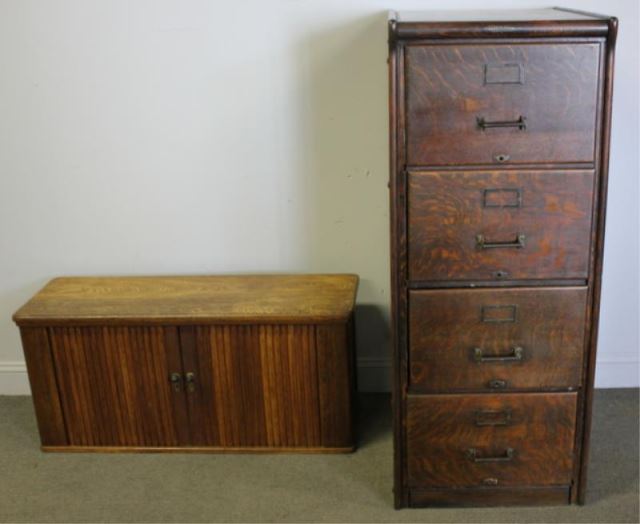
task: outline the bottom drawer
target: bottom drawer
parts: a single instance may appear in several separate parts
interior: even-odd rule
[[[410,395],[407,401],[407,459],[409,486],[413,488],[440,488],[534,486],[566,486],[571,484],[572,472],[577,393],[513,393],[509,394],[430,395],[426,396]]]
[[[409,495],[409,507],[431,507],[466,506],[477,507],[481,506],[550,505],[565,505],[570,503],[570,488],[567,486],[553,487],[501,488],[471,488],[449,489],[411,489]]]

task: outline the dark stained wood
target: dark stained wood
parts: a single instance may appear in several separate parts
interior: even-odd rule
[[[317,353],[320,414],[322,441],[324,445],[342,447],[353,445],[352,408],[352,394],[354,387],[351,377],[355,374],[350,372],[352,357],[348,349],[348,326],[316,326],[316,337],[318,348]]]
[[[410,380],[412,391],[433,392],[467,390],[490,390],[491,380],[506,379],[506,389],[575,388],[582,384],[583,339],[587,293],[587,288],[538,288],[511,289],[445,290],[410,291]],[[475,357],[475,348],[481,349],[483,357],[512,356],[516,347],[521,349],[521,360],[494,361],[478,362]]]
[[[408,164],[415,165],[516,164],[538,162],[573,163],[594,161],[594,150],[600,42],[576,44],[548,44],[516,45],[511,43],[484,45],[424,45],[407,47]],[[516,121],[524,116],[526,128],[489,128],[482,131],[477,122],[478,117],[490,121]],[[520,83],[512,78],[514,69],[520,72]],[[505,161],[496,160],[499,155],[509,158]]]
[[[112,327],[96,328],[85,327],[81,328],[51,328],[52,351],[57,371],[57,380],[68,433],[68,443],[72,446],[177,446],[185,444],[180,424],[185,408],[183,394],[172,391],[168,379],[170,373],[179,371],[179,354],[176,328],[146,327]]]
[[[132,277],[77,277],[57,278],[51,281],[34,297],[14,314],[14,321],[19,325],[114,325],[159,324],[221,324],[255,322],[271,323],[346,322],[353,308],[358,279],[356,275],[337,275],[268,275],[212,276]]]
[[[42,446],[61,446],[68,444],[64,418],[57,387],[55,366],[52,356],[46,328],[36,328],[22,327],[20,332],[29,378],[32,397],[34,404]]]
[[[610,130],[613,59],[617,27],[616,18],[563,9],[525,11],[393,14],[389,20],[391,256],[394,364],[393,387],[394,431],[394,490],[396,506],[457,505],[557,504],[584,503],[600,292]],[[515,326],[508,327],[508,341],[521,335],[535,342],[548,362],[524,373],[525,366],[539,361],[491,365],[503,368],[503,388],[483,398],[511,395],[561,394],[573,390],[573,440],[561,446],[564,484],[551,487],[536,485],[524,474],[518,487],[488,486],[459,487],[409,483],[410,463],[407,456],[408,391],[425,393],[424,398],[471,396],[485,377],[470,372],[472,367],[453,358],[461,352],[432,350],[433,344],[448,348],[479,334],[487,346],[497,349],[501,339],[498,328],[470,329],[448,317],[447,292],[476,294],[478,288],[492,297],[513,291],[537,291],[554,293],[536,312],[532,324],[520,333]],[[420,295],[420,289],[431,289],[443,298],[421,305],[425,316],[418,319],[415,304],[407,304],[408,295]],[[525,234],[525,247],[480,249],[475,235],[482,234],[486,243],[516,240],[515,233]],[[480,196],[465,194],[495,175],[510,183]],[[526,179],[529,190],[538,187],[536,207],[528,209],[527,190],[518,195],[510,182]],[[493,227],[493,233],[513,234],[513,238],[492,237],[484,231],[474,232],[470,244],[464,244],[470,229]],[[525,119],[522,127],[486,127],[486,122],[516,122]],[[416,199],[413,184],[419,178],[420,198]],[[505,231],[515,225],[532,231]],[[467,305],[460,300],[456,310],[463,313]],[[429,449],[417,454],[418,462],[428,455]],[[435,179],[457,184],[429,184]],[[476,213],[474,198],[483,208]]]
[[[561,278],[586,278],[588,270],[591,215],[592,211],[593,173],[585,171],[557,172],[514,172],[495,171],[486,173],[446,172],[410,172],[409,177],[409,279],[414,280],[447,280],[470,279],[481,280]],[[477,235],[483,235],[487,242],[514,243],[519,234],[525,235],[523,247],[506,247],[483,249],[478,246]],[[502,190],[502,197],[495,196],[498,190]]]
[[[511,393],[499,395],[445,395],[409,396],[407,416],[407,443],[410,487],[468,487],[488,485],[517,486],[570,485],[572,475],[573,449],[577,393],[528,393],[522,394]],[[507,449],[513,449],[512,459],[500,461],[480,461],[489,458],[504,457]],[[470,449],[477,450],[476,461],[467,455]]]
[[[587,354],[585,370],[585,378],[584,401],[582,405],[581,420],[583,420],[582,434],[578,436],[580,453],[577,462],[579,466],[577,473],[575,496],[574,501],[584,505],[586,498],[587,474],[590,446],[593,399],[593,390],[595,373],[602,276],[609,165],[613,85],[615,48],[618,29],[618,19],[613,17],[608,20],[609,33],[606,50],[606,61],[603,69],[604,87],[602,110],[602,130],[600,136],[600,160],[597,193],[597,218],[594,222],[590,272],[592,276],[592,294],[589,313],[589,329],[587,333]]]
[[[409,507],[454,507],[518,506],[547,505],[559,505],[568,504],[571,488],[562,486],[554,487],[498,488],[490,488],[484,487],[478,488],[442,489],[411,489]]]

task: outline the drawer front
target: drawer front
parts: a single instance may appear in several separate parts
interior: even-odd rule
[[[577,397],[575,393],[494,394],[409,396],[407,410],[407,454],[409,487],[417,488],[495,486],[565,486],[571,484]]]
[[[587,278],[588,268],[594,176],[592,171],[446,172],[420,172],[410,172],[408,179],[408,256],[409,276],[411,280],[467,280]]]
[[[439,391],[578,387],[581,382],[587,291],[586,287],[570,288],[535,288],[413,291],[409,293],[409,320],[410,382],[412,390],[426,392]]]
[[[551,44],[433,45],[406,46],[407,152],[409,165],[450,165],[510,163],[564,163],[593,162],[594,154],[600,51],[600,43]]]

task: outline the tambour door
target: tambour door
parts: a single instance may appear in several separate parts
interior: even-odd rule
[[[180,328],[185,376],[185,386],[191,430],[191,445],[230,448],[310,448],[351,446],[351,427],[344,422],[349,420],[349,368],[345,326],[285,325],[212,325]]]
[[[188,444],[185,400],[179,382],[171,383],[170,376],[179,377],[181,373],[180,353],[177,327],[117,327],[102,326],[98,327],[50,327],[51,344],[59,392],[70,446],[137,447],[172,447]]]

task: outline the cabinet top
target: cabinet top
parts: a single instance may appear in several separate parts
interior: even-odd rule
[[[390,11],[389,16],[391,40],[400,39],[509,37],[526,37],[605,36],[614,31],[618,21],[613,17],[577,10],[556,7],[541,9],[467,10],[401,11]]]
[[[357,275],[268,275],[212,276],[132,277],[65,277],[52,280],[28,302],[14,314],[13,319],[19,326],[38,325],[175,324],[222,323],[322,323],[346,321],[353,310],[358,280]]]

